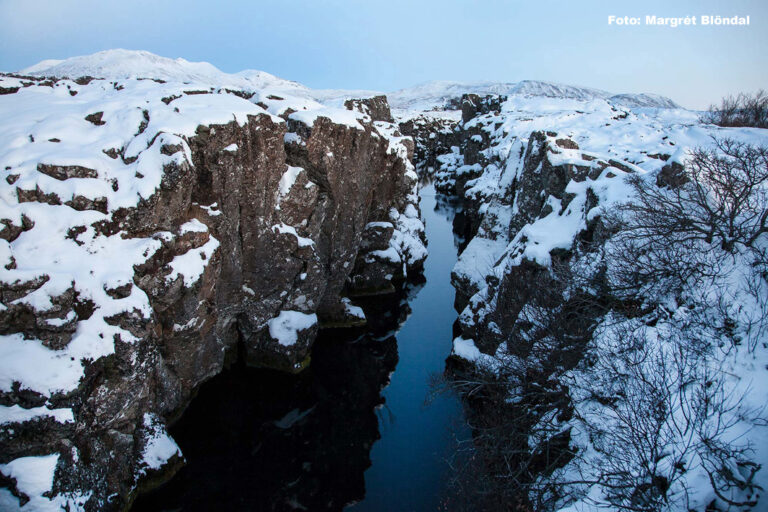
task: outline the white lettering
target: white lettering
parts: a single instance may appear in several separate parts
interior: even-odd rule
[[[613,26],[613,24],[622,26],[627,25],[639,25],[641,22],[641,18],[637,17],[632,17],[628,16],[618,17],[614,15],[610,15],[608,18],[608,24]]]
[[[647,15],[639,17],[608,15],[608,25],[625,26],[639,25],[643,24],[649,26],[665,26],[671,28],[677,28],[683,26],[740,26],[750,25],[751,20],[749,16],[741,16],[737,15],[733,16],[709,15],[694,16],[690,15],[677,17],[666,17],[654,15]]]

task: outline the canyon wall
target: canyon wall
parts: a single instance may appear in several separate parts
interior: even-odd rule
[[[752,148],[752,165],[765,168],[756,146],[766,146],[766,131],[724,130],[703,123],[687,111],[632,108],[603,100],[465,95],[455,106],[462,108],[462,118],[448,134],[437,130],[431,142],[417,138],[417,147],[449,147],[449,151],[430,157],[440,165],[433,173],[437,189],[463,203],[462,221],[453,226],[463,241],[452,275],[459,318],[447,375],[452,387],[462,395],[468,420],[473,426],[473,460],[454,477],[474,490],[473,507],[485,510],[561,510],[598,505],[618,509],[724,510],[737,504],[746,510],[759,508],[759,487],[767,477],[759,471],[768,453],[751,449],[764,434],[764,399],[749,391],[753,382],[763,382],[766,374],[753,363],[764,358],[766,295],[763,249],[745,246],[736,252],[705,237],[693,241],[684,237],[686,228],[719,192],[716,183],[731,171],[733,147]],[[690,163],[693,154],[706,163],[706,171]],[[734,432],[754,432],[749,439],[735,439]],[[758,202],[765,191],[748,190]],[[751,213],[744,213],[739,219],[748,224]]]
[[[279,96],[270,90],[236,91],[151,80],[44,79],[3,75],[1,102],[6,115],[2,122],[2,254],[0,327],[0,471],[0,508],[95,510],[120,510],[129,505],[137,490],[165,478],[184,460],[165,428],[191,400],[197,388],[239,356],[251,364],[297,372],[310,363],[310,350],[318,329],[325,325],[354,325],[365,321],[345,296],[393,291],[392,282],[418,272],[426,255],[412,157],[413,145],[380,113],[388,110],[380,99],[356,101],[345,110]]]

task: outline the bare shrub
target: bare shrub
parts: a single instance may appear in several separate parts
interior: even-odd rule
[[[703,117],[702,121],[725,127],[749,127],[768,128],[768,95],[763,89],[752,95],[743,92],[735,96],[728,96],[723,98],[720,105],[712,105]]]
[[[637,198],[623,207],[622,212],[630,216],[623,218],[621,230],[625,237],[637,239],[656,253],[670,251],[673,245],[703,242],[708,244],[717,243],[725,252],[732,252],[739,246],[753,248],[757,238],[768,231],[768,148],[746,144],[729,139],[715,139],[715,148],[697,148],[690,152],[690,158],[680,177],[680,185],[673,187],[654,187],[646,185],[641,177],[636,175],[629,179]],[[696,250],[693,246],[685,250]]]
[[[689,334],[670,329],[668,338],[650,341],[644,326],[626,322],[602,336],[602,343],[593,349],[591,379],[581,381],[574,393],[582,404],[576,411],[584,411],[579,419],[591,439],[593,448],[602,456],[580,460],[577,465],[583,478],[579,483],[599,484],[603,489],[606,502],[617,509],[648,512],[682,507],[690,509],[690,492],[684,476],[700,468],[706,472],[718,497],[730,505],[755,506],[754,493],[757,488],[751,479],[760,467],[749,461],[751,448],[748,442],[734,440],[728,433],[743,417],[756,414],[743,408],[741,396],[729,396],[725,389],[723,374],[706,352],[691,344]],[[744,478],[736,468],[746,468],[751,474]],[[589,407],[590,402],[600,403],[601,407]]]
[[[709,306],[719,309],[723,318],[742,316],[742,323],[751,323],[749,339],[750,349],[754,349],[758,339],[766,334],[768,310],[766,295],[766,249],[765,236],[768,231],[768,148],[746,144],[729,139],[715,139],[713,148],[698,148],[691,151],[686,167],[680,168],[669,182],[674,182],[675,186],[655,186],[639,176],[629,178],[635,197],[633,201],[606,215],[606,219],[618,233],[608,245],[611,263],[609,277],[613,293],[625,298],[696,292],[699,296],[688,300],[709,301]],[[734,310],[734,305],[746,300],[754,304],[749,309]],[[751,267],[747,275],[734,279],[746,266]]]

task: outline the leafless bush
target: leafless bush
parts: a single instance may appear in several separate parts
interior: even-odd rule
[[[718,497],[730,505],[753,506],[756,487],[751,479],[759,468],[748,460],[752,448],[745,442],[735,441],[728,436],[730,429],[746,415],[755,413],[744,409],[741,396],[731,396],[725,391],[723,374],[704,353],[692,349],[686,335],[675,331],[669,338],[648,342],[647,332],[629,322],[603,337],[603,342],[593,353],[592,379],[584,380],[576,393],[582,402],[600,402],[601,407],[579,407],[576,411],[585,411],[580,419],[600,457],[582,460],[578,466],[585,478],[578,484],[593,483],[603,487],[606,502],[616,509],[647,512],[671,509],[680,506],[690,509],[689,492],[684,476],[700,467],[706,472]],[[735,468],[746,468],[751,474],[745,477]]]
[[[735,96],[730,96],[723,98],[720,105],[712,105],[703,117],[703,121],[725,127],[749,127],[768,128],[768,95],[763,89],[752,95],[743,92]]]
[[[605,217],[618,233],[609,245],[611,287],[615,294],[627,296],[650,296],[661,293],[682,295],[685,290],[712,290],[707,299],[700,297],[695,300],[711,300],[713,307],[721,307],[724,319],[734,314],[721,306],[734,303],[734,274],[737,260],[744,261],[752,268],[751,275],[741,277],[742,290],[756,303],[755,310],[766,310],[766,251],[765,236],[768,231],[768,147],[745,144],[728,139],[716,139],[713,148],[694,149],[685,168],[671,169],[664,181],[655,185],[635,176],[630,179],[636,199]],[[744,321],[756,323],[750,344],[766,332],[765,314],[754,315]]]
[[[731,139],[715,139],[715,148],[694,148],[684,170],[680,169],[674,177],[680,185],[669,187],[650,187],[637,175],[629,178],[637,198],[623,207],[622,231],[625,238],[641,241],[641,247],[667,252],[673,245],[684,244],[687,251],[695,250],[695,243],[718,244],[725,251],[731,253],[740,246],[752,248],[759,237],[768,231],[768,148],[738,142]]]
[[[569,447],[569,433],[541,420],[550,413],[562,413],[567,407],[567,399],[564,390],[558,387],[545,387],[533,382],[524,384],[524,390],[511,386],[508,371],[517,374],[521,369],[504,357],[502,364],[510,364],[509,368],[502,370],[479,367],[460,377],[454,376],[448,381],[452,389],[458,390],[467,408],[467,420],[472,430],[472,438],[459,443],[457,453],[451,463],[453,470],[450,483],[461,500],[453,500],[452,510],[518,511],[529,512],[550,509],[559,495],[557,483],[537,478],[542,474],[550,474],[567,463],[573,455]],[[520,396],[522,400],[510,402],[510,396]],[[531,441],[534,430],[537,436],[535,443]]]

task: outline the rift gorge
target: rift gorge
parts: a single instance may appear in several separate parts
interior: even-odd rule
[[[767,243],[768,134],[764,127],[725,125],[652,94],[621,94],[546,82],[464,84],[436,82],[384,95],[342,90],[315,90],[256,70],[229,75],[207,64],[174,61],[143,52],[113,50],[0,75],[0,167],[3,171],[0,226],[0,510],[129,511],[266,510],[434,511],[761,510],[768,450],[764,410],[768,335]],[[732,229],[716,229],[720,211]]]

